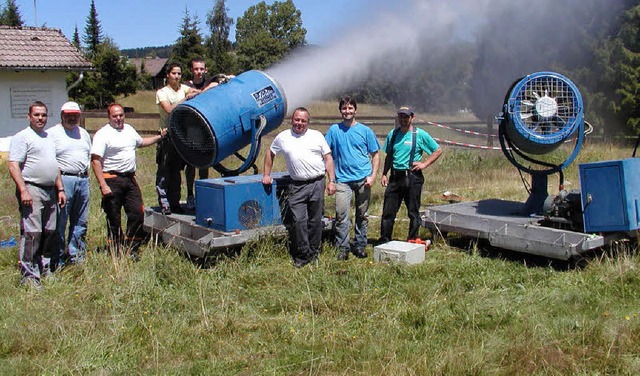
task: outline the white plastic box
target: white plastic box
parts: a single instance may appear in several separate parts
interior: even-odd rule
[[[425,259],[425,245],[398,241],[391,241],[374,247],[374,261],[381,262],[386,262],[406,264],[410,265],[422,263]]]

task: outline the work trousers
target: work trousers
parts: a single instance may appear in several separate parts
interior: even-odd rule
[[[146,234],[143,227],[144,217],[144,209],[142,195],[134,174],[129,174],[125,176],[121,175],[105,179],[106,183],[110,187],[112,194],[102,197],[102,207],[106,215],[108,236],[109,240],[115,244],[124,245],[131,248],[135,252],[146,239]],[[127,217],[126,236],[122,233],[121,222],[121,211],[123,207]]]
[[[158,197],[158,202],[161,207],[166,209],[169,208],[173,211],[178,211],[180,208],[181,186],[182,181],[181,176],[181,172],[185,167],[186,163],[178,153],[170,138],[164,137],[158,144],[156,152],[156,160],[158,167],[156,175],[156,190]]]
[[[290,254],[294,262],[307,263],[314,260],[319,255],[321,247],[322,230],[323,230],[322,222],[324,203],[324,197],[325,181],[324,176],[308,182],[299,182],[293,181],[290,185],[288,202],[292,217],[292,223],[288,225],[290,244]]]
[[[54,186],[47,187],[34,185],[27,183],[26,187],[32,199],[32,205],[28,206],[22,205],[19,192],[16,191],[21,218],[20,223],[20,230],[21,234],[19,252],[19,268],[24,280],[31,279],[38,281],[52,272],[59,261],[58,235],[56,230],[57,212],[57,193]]]
[[[424,179],[422,171],[405,171],[401,173],[392,170],[384,195],[383,211],[381,223],[380,238],[381,241],[387,241],[391,240],[396,216],[402,202],[406,205],[410,222],[407,239],[414,239],[418,237],[420,225],[420,217],[419,210],[421,202],[421,195]]]

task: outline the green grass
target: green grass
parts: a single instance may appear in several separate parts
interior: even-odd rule
[[[245,245],[238,256],[222,257],[206,268],[190,261],[177,250],[153,244],[144,247],[140,263],[108,253],[92,251],[105,242],[105,222],[99,206],[99,191],[93,181],[88,243],[91,250],[84,265],[67,268],[45,281],[42,292],[20,286],[15,247],[0,251],[0,374],[84,374],[321,375],[423,375],[638,374],[640,370],[640,261],[635,246],[623,243],[575,268],[537,258],[485,250],[471,242],[467,249],[454,248],[437,239],[427,253],[425,262],[414,266],[388,265],[352,258],[345,262],[335,261],[335,250],[327,244],[318,262],[296,270],[289,260],[283,240],[267,237]],[[448,189],[470,200],[493,197],[518,200],[527,198],[516,171],[499,152],[446,148],[442,159],[427,170],[423,198],[424,204],[444,203],[441,194]],[[4,160],[0,180],[0,212],[6,231],[17,235],[17,206]],[[146,204],[154,204],[154,147],[139,150],[139,178]],[[588,145],[579,156],[578,162],[629,157],[631,149],[610,145]],[[383,191],[378,183],[373,192],[369,238],[378,236]],[[566,171],[567,180],[577,186],[577,168],[573,166]],[[399,220],[394,236],[405,237],[408,223]],[[276,171],[285,169],[281,159],[277,158]],[[327,202],[328,215],[333,211],[331,198]],[[550,178],[550,192],[556,191],[555,182]],[[407,218],[403,208],[398,218]]]

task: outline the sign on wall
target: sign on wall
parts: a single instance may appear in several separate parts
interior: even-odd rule
[[[40,101],[44,103],[50,108],[52,101],[52,89],[49,87],[13,87],[10,89],[11,111],[11,117],[14,119],[20,119],[25,118],[28,113],[29,107],[34,101]]]

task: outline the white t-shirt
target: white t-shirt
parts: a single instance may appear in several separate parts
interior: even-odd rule
[[[276,155],[280,153],[284,155],[286,165],[289,174],[293,180],[307,180],[324,175],[326,170],[323,156],[331,152],[323,134],[316,130],[309,129],[302,135],[297,134],[290,129],[278,134],[271,145],[270,150]]]
[[[56,157],[55,146],[52,140],[48,135],[48,131],[43,131],[37,134],[30,126],[25,129],[17,133],[11,140],[9,151],[9,161],[18,162],[22,171],[22,176],[25,181],[45,186],[53,186],[58,176],[58,165],[56,161]]]
[[[169,125],[168,121],[169,116],[164,109],[160,106],[160,102],[167,102],[172,105],[177,103],[186,98],[186,94],[190,91],[190,87],[182,83],[178,91],[173,90],[170,86],[166,86],[158,90],[156,94],[156,102],[160,116],[160,126],[163,128],[167,128]]]
[[[77,126],[69,130],[65,128],[60,123],[48,130],[49,135],[52,139],[55,145],[56,151],[56,158],[61,171],[74,174],[83,173],[87,172],[90,162],[91,139],[88,133],[84,128]]]
[[[102,158],[102,165],[103,171],[112,171],[122,173],[134,172],[136,169],[136,156],[135,149],[142,144],[143,139],[131,125],[125,123],[122,129],[115,129],[109,124],[107,124],[97,131],[93,139],[93,144],[91,148],[91,154],[96,155]]]

